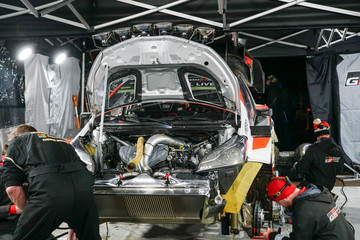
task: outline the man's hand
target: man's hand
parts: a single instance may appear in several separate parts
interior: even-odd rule
[[[26,194],[22,186],[11,186],[6,188],[6,191],[10,199],[18,208],[22,210],[25,208],[26,202]]]
[[[68,239],[66,240],[76,240],[76,235],[73,229],[69,229],[68,232]]]
[[[15,205],[16,209],[16,214],[20,214],[24,211],[23,210],[19,208],[19,207]]]
[[[270,228],[268,228],[264,231],[263,236],[264,238],[269,239],[269,237],[270,233],[274,232],[274,229]]]

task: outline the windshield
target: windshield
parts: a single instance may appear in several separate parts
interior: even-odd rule
[[[108,79],[107,88],[107,100],[106,109],[111,109],[133,103],[139,103],[153,101],[167,101],[171,100],[178,101],[197,101],[213,105],[224,107],[224,98],[217,79],[207,72],[198,68],[192,66],[182,67],[165,67],[152,66],[150,67],[144,67],[136,69],[119,69],[112,73]]]

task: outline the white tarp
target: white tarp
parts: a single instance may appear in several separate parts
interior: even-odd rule
[[[49,81],[51,91],[50,96],[51,101],[50,104],[50,114],[52,121],[50,133],[57,136],[64,137],[68,129],[76,129],[76,124],[75,111],[74,104],[72,99],[73,95],[78,95],[80,88],[80,76],[81,72],[80,69],[79,60],[75,58],[67,58],[65,62],[59,65],[55,65],[53,69],[55,70],[55,77]],[[79,98],[76,103],[79,105]]]
[[[49,66],[49,57],[38,54],[34,54],[30,59],[24,62],[25,68],[25,122],[35,127],[37,130],[52,134],[60,137],[64,137],[67,130],[76,128],[74,109],[72,95],[78,95],[80,87],[80,68],[79,61],[74,58],[67,58],[63,64]]]
[[[340,108],[340,133],[341,145],[346,153],[352,160],[360,163],[360,126],[359,122],[360,116],[360,107],[359,103],[360,95],[360,53],[355,54],[345,54],[339,56],[343,59],[337,66],[337,71],[339,82]]]
[[[24,61],[25,79],[25,122],[35,127],[39,131],[48,133],[50,130],[50,117],[49,110],[50,94],[48,82],[49,77],[51,77],[51,74],[49,74],[49,57],[38,54],[34,54]]]

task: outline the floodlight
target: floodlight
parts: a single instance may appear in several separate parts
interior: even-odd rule
[[[18,58],[21,62],[22,61],[26,59],[33,53],[33,49],[30,47],[25,47],[23,48],[19,51]]]
[[[101,42],[102,46],[106,46],[107,45],[107,41],[108,41],[111,35],[111,32],[104,32],[102,33],[96,34],[92,36],[93,40],[99,40]]]
[[[173,23],[169,22],[158,22],[160,23],[155,23],[154,25],[154,29],[157,30],[159,35],[167,35],[172,29],[172,27]]]
[[[203,43],[208,41],[210,36],[212,35],[212,38],[214,38],[215,30],[214,28],[208,27],[198,27],[197,29],[196,27],[196,32],[200,33],[199,34],[199,38]]]
[[[141,23],[143,24],[138,24],[133,26],[133,29],[137,31],[141,32],[141,36],[149,36],[152,28],[150,23]]]
[[[66,58],[67,58],[67,54],[64,52],[60,52],[60,53],[56,55],[55,59],[55,63],[58,64],[59,64],[63,63]]]
[[[179,31],[181,33],[182,37],[187,38],[190,32],[191,33],[193,30],[194,26],[190,24],[179,24],[175,26],[175,30]]]
[[[114,34],[118,35],[121,41],[125,40],[126,39],[130,36],[131,32],[131,28],[129,27],[122,27],[124,28],[120,28],[113,31]]]

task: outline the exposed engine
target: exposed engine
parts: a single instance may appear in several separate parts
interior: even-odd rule
[[[123,136],[119,134],[104,134],[101,139],[101,143],[103,166],[103,173],[115,171],[121,173],[129,172],[150,173],[160,172],[171,173],[179,172],[191,174],[198,166],[202,159],[214,149],[220,145],[231,136],[234,130],[232,129],[213,132],[199,133],[192,133],[191,136],[184,136],[184,134],[173,135],[157,134],[142,136],[135,135]],[[90,153],[92,152],[95,160],[98,155],[96,152],[96,145],[95,140],[98,136],[98,130],[93,130],[93,141],[86,141],[84,146]],[[102,165],[96,161],[91,164]]]

